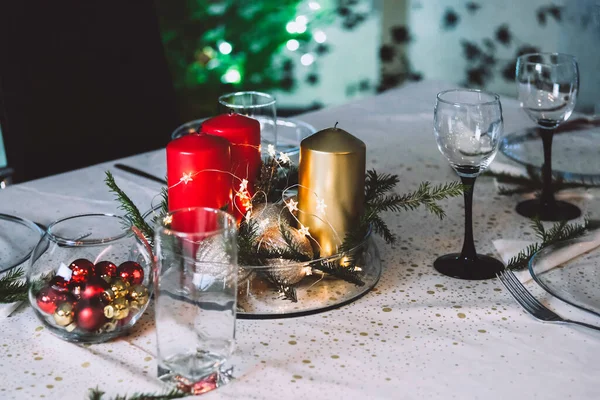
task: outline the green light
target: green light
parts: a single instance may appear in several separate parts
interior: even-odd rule
[[[221,77],[221,81],[224,83],[239,83],[241,80],[241,76],[240,72],[236,69],[232,67],[227,70],[225,74]]]

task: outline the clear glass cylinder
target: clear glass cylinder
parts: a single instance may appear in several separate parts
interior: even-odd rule
[[[235,327],[237,296],[237,225],[234,217],[226,212],[209,208],[196,207],[169,212],[157,223],[155,229],[155,248],[157,256],[155,313],[158,354],[158,379],[174,384],[183,391],[198,394],[211,390],[228,381],[232,372],[230,361],[235,345]]]

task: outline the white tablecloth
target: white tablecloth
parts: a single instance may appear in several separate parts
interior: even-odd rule
[[[394,247],[379,244],[384,266],[383,276],[376,288],[358,301],[336,310],[294,319],[238,321],[237,381],[201,397],[208,399],[406,399],[596,399],[600,398],[600,332],[583,328],[540,323],[523,312],[497,280],[465,282],[440,275],[431,267],[434,259],[445,252],[459,251],[462,243],[463,211],[462,198],[442,202],[449,215],[442,222],[422,210],[388,215],[389,225],[401,239]],[[84,346],[63,342],[44,329],[29,307],[22,307],[10,317],[0,321],[0,399],[84,399],[89,388],[97,386],[111,395],[162,390],[156,378],[155,339],[151,316],[144,317],[131,336],[108,343]],[[421,82],[352,103],[307,114],[299,118],[321,129],[337,123],[367,143],[369,168],[400,175],[399,193],[415,189],[423,180],[439,183],[458,179],[436,147],[431,125],[436,92],[451,86],[440,82]],[[43,223],[72,214],[86,212],[115,212],[117,204],[103,183],[104,171],[110,168],[120,185],[142,209],[147,209],[161,185],[114,169],[111,162],[15,186],[0,192],[0,213],[14,214]],[[492,240],[501,238],[532,239],[528,221],[513,210],[518,198],[497,195],[493,179],[481,177],[476,184],[474,206],[474,229],[479,253],[493,253]],[[159,176],[165,176],[165,154],[162,150],[119,160]],[[531,124],[514,100],[503,99],[506,132]],[[562,314],[600,324],[599,320],[546,297],[538,287],[530,286],[540,298],[548,300]],[[599,205],[592,199],[587,203],[590,216],[598,218]],[[165,145],[171,133],[165,131]]]

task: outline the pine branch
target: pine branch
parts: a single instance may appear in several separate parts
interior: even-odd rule
[[[116,196],[117,200],[120,204],[119,208],[125,212],[125,216],[130,219],[133,225],[138,228],[149,242],[149,243],[153,243],[153,237],[154,233],[149,224],[145,221],[140,212],[133,202],[117,185],[111,172],[106,170],[106,175],[105,182],[109,188]]]
[[[265,270],[260,272],[265,278],[268,281],[283,295],[283,300],[288,300],[295,303],[298,301],[295,286],[284,283],[273,274]]]
[[[25,274],[22,268],[16,268],[7,272],[0,280],[0,303],[11,303],[19,301],[26,301],[28,298],[28,285],[23,279]]]
[[[169,212],[168,205],[168,190],[166,187],[162,187],[161,190],[161,212],[164,216],[165,215]]]
[[[357,258],[356,255],[352,258],[352,264],[348,266],[343,266],[339,264],[339,262],[334,261],[332,262],[322,261],[309,265],[314,269],[319,270],[323,272],[359,286],[364,286],[365,282],[361,279],[359,274],[356,270],[356,266],[354,260]]]
[[[167,400],[181,398],[191,395],[177,389],[173,389],[168,392],[161,394],[135,393],[130,396],[124,395],[118,395],[111,400]],[[104,398],[105,392],[97,388],[93,389],[89,389],[88,400],[110,400]]]
[[[589,221],[586,219],[583,224],[569,224],[565,221],[557,222],[547,231],[539,220],[532,220],[531,225],[532,229],[541,242],[529,245],[515,256],[511,258],[507,264],[508,269],[518,270],[527,268],[530,260],[537,252],[551,245],[562,241],[579,237],[585,233],[589,226]]]
[[[286,252],[281,253],[280,257],[297,261],[298,262],[307,262],[311,260],[306,254],[302,252],[300,247],[298,243],[294,241],[293,237],[289,229],[282,220],[279,227],[282,236],[286,244]]]
[[[366,172],[365,189],[365,202],[369,203],[377,197],[393,190],[399,181],[399,177],[397,175],[383,174],[378,174],[376,170],[369,170]]]

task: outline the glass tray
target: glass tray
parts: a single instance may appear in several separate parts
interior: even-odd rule
[[[378,282],[382,272],[382,265],[380,255],[373,237],[369,235],[356,249],[349,250],[348,254],[358,254],[353,252],[358,249],[364,250],[358,259],[357,266],[361,268],[359,276],[364,284],[360,286],[328,275],[321,275],[317,273],[305,277],[295,286],[296,292],[296,302],[286,299],[271,285],[262,278],[264,270],[278,268],[280,274],[286,274],[297,268],[302,268],[304,264],[295,264],[278,267],[250,266],[240,266],[238,289],[238,305],[237,318],[244,319],[271,319],[297,317],[318,313],[337,308],[355,301],[370,291]],[[152,225],[152,221],[159,211],[161,206],[157,205],[143,214],[143,218]],[[342,254],[327,257],[327,261],[333,261],[343,259]]]
[[[0,214],[0,273],[20,265],[29,259],[30,254],[38,243],[44,232],[40,227],[31,221],[19,217],[6,214]]]
[[[600,127],[592,124],[575,124],[566,129],[558,128],[553,138],[552,167],[554,174],[566,180],[587,181],[600,179],[600,158],[597,151],[600,146]],[[545,131],[540,128],[528,128],[509,134],[503,138],[500,144],[500,151],[509,158],[525,166],[533,167],[539,174],[544,161],[542,140],[540,135]]]
[[[535,282],[550,294],[559,299],[578,308],[600,316],[600,232],[593,232],[579,238],[557,243],[538,252],[531,260],[529,264],[529,270]]]

